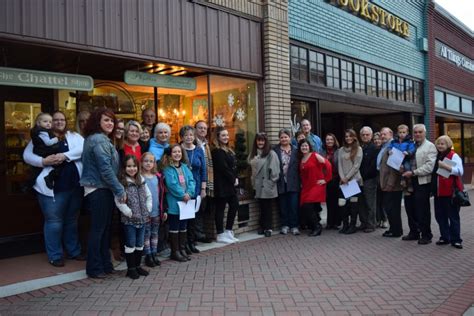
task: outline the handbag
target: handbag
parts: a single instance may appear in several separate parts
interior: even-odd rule
[[[462,189],[463,187],[459,177],[456,177],[456,179],[453,183],[454,188],[454,192],[452,200],[455,205],[461,207],[466,207],[471,206],[469,199],[468,193]]]

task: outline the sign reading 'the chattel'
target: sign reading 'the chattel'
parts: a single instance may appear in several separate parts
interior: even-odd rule
[[[28,87],[40,88],[59,89],[63,89],[83,91],[89,91],[93,90],[94,84],[93,78],[89,76],[62,73],[39,71],[23,69],[0,67],[0,85]]]
[[[195,90],[196,88],[196,80],[193,78],[173,76],[156,74],[152,74],[143,72],[131,71],[125,71],[124,75],[124,79],[125,83],[132,85],[150,86],[157,87],[161,87],[174,89]]]

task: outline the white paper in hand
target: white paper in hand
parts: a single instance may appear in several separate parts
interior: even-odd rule
[[[438,167],[437,172],[438,175],[440,175],[445,178],[449,178],[450,174],[451,175],[450,171],[447,170],[443,168]],[[456,162],[453,161],[445,157],[443,160],[443,162],[451,166],[452,167],[456,166]]]
[[[345,199],[347,199],[351,197],[360,193],[361,193],[360,187],[359,186],[356,180],[352,180],[345,184],[341,184],[340,187]]]
[[[179,218],[180,220],[191,219],[195,218],[195,210],[196,200],[194,199],[189,199],[187,203],[182,201],[178,201],[179,211]]]
[[[196,199],[196,203],[195,210],[196,213],[199,212],[200,207],[201,203],[201,196],[198,195]]]
[[[399,150],[395,148],[392,148],[392,154],[390,154],[388,159],[387,161],[387,165],[398,171],[399,171],[402,163],[405,157],[405,156],[402,151]]]

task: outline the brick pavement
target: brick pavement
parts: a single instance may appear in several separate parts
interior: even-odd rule
[[[89,315],[118,315],[122,314],[145,315],[382,315],[461,315],[474,301],[474,207],[462,210],[462,233],[465,248],[459,251],[450,246],[420,246],[415,243],[381,237],[382,230],[369,234],[340,235],[335,231],[324,231],[322,236],[318,237],[276,235],[212,250],[193,256],[192,261],[185,263],[165,261],[161,267],[153,269],[148,277],[133,281],[120,275],[104,281],[84,280],[6,298],[0,300],[0,315],[47,315],[66,314]],[[437,239],[439,231],[433,219],[433,230]]]

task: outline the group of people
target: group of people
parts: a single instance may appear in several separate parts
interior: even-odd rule
[[[208,127],[205,121],[199,121],[193,126],[186,125],[180,128],[180,143],[170,144],[171,128],[165,123],[156,123],[156,115],[151,108],[142,113],[143,123],[120,121],[111,110],[100,108],[91,113],[81,111],[77,118],[77,132],[68,129],[65,114],[57,110],[52,116],[41,112],[31,133],[32,140],[25,149],[23,160],[37,169],[34,186],[44,218],[44,237],[49,262],[54,266],[64,266],[65,252],[70,259],[87,260],[86,271],[90,278],[104,278],[115,272],[111,259],[110,247],[114,212],[120,215],[120,242],[127,265],[127,276],[134,279],[149,272],[141,267],[143,254],[148,267],[160,265],[157,255],[159,248],[166,248],[169,241],[171,259],[181,262],[191,260],[190,254],[199,252],[195,241],[210,242],[203,230],[203,214],[212,202],[218,243],[233,243],[238,241],[233,232],[234,221],[239,205],[236,188],[239,184],[235,154],[229,143],[229,131],[223,127],[216,127],[212,147],[208,140]],[[452,142],[448,136],[439,136],[434,145],[426,139],[426,130],[423,124],[414,125],[412,142],[407,125],[399,125],[396,138],[388,127],[375,134],[369,126],[360,130],[360,144],[355,130],[346,130],[341,148],[335,134],[327,134],[323,141],[311,132],[310,121],[302,120],[301,131],[294,135],[287,129],[279,130],[279,143],[272,147],[265,132],[256,134],[248,159],[252,172],[251,179],[260,208],[259,233],[268,237],[272,235],[272,204],[278,199],[281,218],[281,234],[300,235],[300,228],[310,228],[310,237],[322,234],[321,203],[327,203],[327,229],[339,229],[339,233],[352,234],[359,230],[372,233],[377,226],[385,226],[385,216],[390,224],[384,237],[401,237],[403,233],[401,219],[401,200],[404,196],[410,231],[402,240],[418,240],[418,244],[429,244],[433,237],[430,227],[430,194],[435,196],[435,214],[441,233],[438,245],[450,244],[461,249],[459,209],[450,199],[463,172],[461,159],[452,149]],[[82,253],[77,230],[77,217],[82,206],[89,212],[90,224],[86,257]],[[201,196],[201,208],[192,219],[180,219],[179,202],[186,202]],[[359,184],[362,193],[346,198],[339,187],[353,180]],[[400,170],[395,170],[386,163],[395,149],[400,150],[405,158]],[[440,167],[451,175],[447,178],[437,175]],[[227,219],[224,227],[224,212],[228,205]],[[454,164],[445,163],[445,159],[453,160]],[[362,225],[356,226],[358,216]]]

